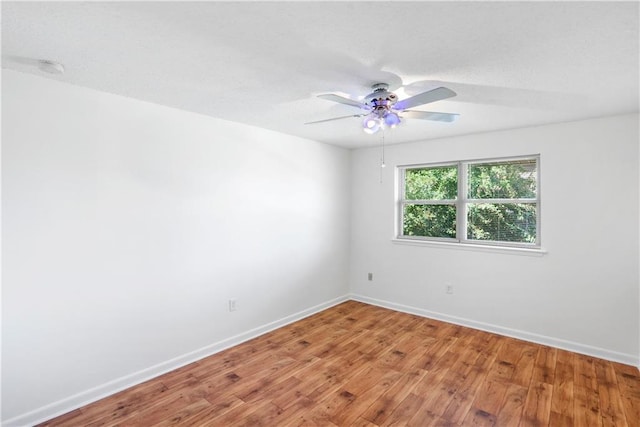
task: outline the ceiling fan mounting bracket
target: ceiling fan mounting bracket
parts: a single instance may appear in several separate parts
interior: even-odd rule
[[[373,92],[386,91],[388,90],[389,86],[388,84],[384,83],[376,83],[371,86]]]

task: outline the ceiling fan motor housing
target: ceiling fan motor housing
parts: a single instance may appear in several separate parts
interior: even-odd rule
[[[388,85],[383,83],[377,83],[372,86],[373,92],[365,97],[365,104],[371,107],[376,113],[381,114],[391,109],[392,106],[397,102],[398,98],[396,94],[388,91]]]

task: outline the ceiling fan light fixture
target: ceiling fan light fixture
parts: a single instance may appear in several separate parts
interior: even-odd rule
[[[389,127],[390,128],[394,128],[401,122],[400,117],[395,113],[390,111],[386,113],[385,113],[383,117],[385,125]]]
[[[383,124],[381,119],[374,114],[369,114],[371,115],[366,116],[363,122],[363,131],[368,134],[373,134],[377,132],[381,128]]]

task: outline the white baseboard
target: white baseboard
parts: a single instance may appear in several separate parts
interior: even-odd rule
[[[257,337],[264,334],[312,315],[350,299],[348,295],[339,297],[243,333],[223,340],[194,351],[166,361],[126,376],[122,377],[37,409],[2,422],[3,427],[18,427],[31,426],[51,419],[93,402],[171,371]]]
[[[514,329],[512,329],[431,311],[419,308],[382,300],[380,300],[356,294],[351,294],[351,299],[357,301],[390,309],[467,327],[527,341],[599,358],[639,367],[639,361],[637,355],[622,353],[565,340]]]

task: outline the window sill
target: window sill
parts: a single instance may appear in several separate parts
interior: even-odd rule
[[[549,252],[542,248],[526,248],[518,247],[496,246],[476,244],[455,243],[409,239],[394,238],[390,240],[395,244],[417,246],[442,248],[445,249],[453,249],[473,251],[499,253],[529,256],[543,256]]]

